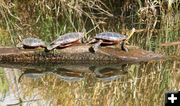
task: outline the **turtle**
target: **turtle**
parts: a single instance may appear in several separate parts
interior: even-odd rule
[[[39,79],[41,78],[44,76],[44,72],[42,71],[37,70],[39,69],[27,69],[23,70],[24,72],[19,76],[18,81],[20,83],[23,77],[23,76],[27,78],[39,80],[37,79],[41,80]]]
[[[22,42],[18,43],[17,46],[17,47],[21,49],[22,48],[27,49],[31,49],[40,48],[38,47],[46,48],[46,46],[45,41],[44,43],[41,39],[30,37],[23,39]]]
[[[120,34],[115,32],[103,32],[98,34],[97,34],[94,39],[89,42],[90,43],[96,43],[88,49],[90,50],[88,51],[95,53],[98,49],[100,46],[107,45],[115,45],[120,44],[121,49],[124,51],[128,52],[128,50],[125,46],[125,41],[128,37],[125,35]]]
[[[73,70],[64,68],[57,68],[55,72],[54,70],[53,73],[56,73],[54,74],[58,77],[57,78],[65,81],[68,82],[80,81],[84,79],[83,74],[82,72],[77,72]]]
[[[83,41],[84,33],[80,32],[69,32],[71,33],[67,33],[63,35],[58,37],[57,39],[53,41],[47,46],[47,50],[49,50],[49,51],[54,49],[57,48],[61,48],[59,49],[65,48],[71,46],[75,44],[79,44],[84,42]]]
[[[103,78],[104,77],[113,76],[114,75],[127,73],[127,72],[129,65],[127,64],[115,64],[111,65],[101,65],[99,66],[93,65],[90,67],[88,68],[95,73],[96,77]]]

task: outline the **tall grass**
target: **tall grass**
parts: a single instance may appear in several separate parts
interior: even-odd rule
[[[130,40],[133,45],[137,45],[141,46],[146,49],[153,50],[157,48],[159,43],[164,42],[171,42],[175,40],[179,37],[179,13],[178,9],[180,8],[179,1],[171,2],[176,0],[165,1],[157,0],[150,0],[142,1],[140,0],[136,1],[132,0],[122,1],[93,0],[63,0],[57,1],[51,0],[47,1],[41,0],[33,1],[35,0],[28,0],[10,1],[0,0],[0,20],[1,29],[5,30],[8,35],[10,39],[4,39],[7,43],[10,42],[15,45],[18,42],[25,37],[31,36],[35,36],[41,38],[46,41],[50,41],[55,38],[61,34],[68,32],[77,31],[81,31],[86,32],[90,31],[87,36],[91,37],[100,32],[105,31],[112,31],[119,32],[123,34],[127,34],[128,30],[130,30],[134,27],[137,31],[134,35]]]
[[[2,68],[0,68],[0,101],[4,101],[2,100],[6,97],[6,93],[7,93],[9,89],[8,86],[9,86],[7,80],[5,76],[5,73],[4,73]]]
[[[1,12],[1,17],[0,17],[2,21],[0,24],[6,28],[12,40],[12,43],[17,42],[18,38],[20,39],[24,37],[31,36],[37,36],[45,40],[50,40],[57,36],[57,34],[74,31],[84,31],[89,30],[95,26],[99,25],[99,19],[103,18],[106,16],[112,16],[112,14],[108,11],[110,11],[107,6],[103,2],[99,0],[93,1],[84,1],[80,0],[66,1],[63,0],[57,1],[52,0],[48,1],[39,0],[37,1],[30,0],[9,2],[2,0],[1,1],[1,6],[0,4]]]

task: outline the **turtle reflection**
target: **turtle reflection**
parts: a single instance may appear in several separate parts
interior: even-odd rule
[[[67,82],[78,81],[80,81],[84,79],[83,74],[83,72],[81,72],[77,71],[64,68],[58,68],[53,72],[56,74],[57,78],[58,78]]]
[[[109,81],[119,79],[121,76],[126,74],[128,70],[128,66],[129,66],[128,64],[124,64],[122,65],[117,65],[103,66],[95,67],[97,66],[90,67],[91,70],[95,73],[96,77],[97,78],[104,81]]]
[[[94,77],[94,79],[98,79],[106,81],[115,80],[120,78],[121,76],[126,74],[128,70],[128,66],[130,65],[124,64],[117,64],[112,65],[81,65],[83,66],[77,65],[61,65],[49,66],[45,66],[42,68],[33,66],[29,67],[23,68],[23,72],[20,76],[18,81],[21,82],[21,81],[23,77],[30,78],[34,80],[39,80],[44,76],[49,75],[50,73],[57,77],[59,79],[68,82],[80,81],[84,80],[87,76],[86,77],[86,73],[92,73]]]
[[[20,76],[18,80],[18,82],[21,82],[22,78],[24,77],[32,79],[37,80],[41,79],[46,73],[47,75],[47,71],[43,70],[44,69],[30,68],[25,68],[27,69],[23,69],[23,72]]]

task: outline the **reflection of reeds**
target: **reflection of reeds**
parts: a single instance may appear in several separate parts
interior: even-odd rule
[[[118,79],[112,81],[106,82],[99,80],[94,80],[96,79],[94,75],[90,73],[84,76],[85,80],[77,82],[67,82],[62,80],[58,80],[56,76],[52,74],[48,74],[40,80],[34,80],[24,79],[22,83],[21,82],[22,88],[22,95],[29,96],[34,96],[32,95],[37,94],[42,98],[50,102],[54,105],[81,105],[130,105],[134,106],[139,105],[154,105],[152,104],[160,105],[164,105],[164,94],[166,91],[178,89],[179,85],[178,79],[170,75],[177,74],[177,70],[173,70],[173,66],[171,65],[172,61],[166,62],[157,62],[147,63],[132,65],[129,69],[128,74]],[[180,63],[173,63],[177,65]]]
[[[180,62],[175,60],[167,60],[169,61],[150,62],[146,63],[142,63],[131,65],[128,69],[128,74],[124,75],[118,79],[107,82],[107,81],[98,80],[93,73],[88,73],[84,74],[84,80],[73,82],[69,82],[61,80],[57,77],[55,73],[48,73],[38,78],[22,76],[22,81],[18,84],[18,89],[14,91],[19,94],[22,101],[28,103],[42,104],[48,101],[55,106],[60,105],[134,105],[151,105],[155,104],[162,105],[164,104],[164,92],[171,90],[178,90],[179,86],[179,80]],[[3,82],[7,81],[16,82],[17,79],[12,77],[15,75],[13,70],[10,70],[8,74],[13,75],[8,77],[12,79],[3,79]],[[16,84],[10,83],[13,86],[17,86]]]
[[[4,73],[2,68],[0,68],[0,101],[4,101],[3,100],[5,96],[8,91],[9,87],[8,89],[8,85],[5,74]]]

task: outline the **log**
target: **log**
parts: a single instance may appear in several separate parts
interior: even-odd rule
[[[163,55],[151,52],[152,51],[146,51],[142,49],[133,48],[129,48],[129,52],[127,52],[120,50],[120,49],[113,46],[111,47],[103,47],[99,49],[96,53],[93,53],[89,52],[89,49],[90,45],[75,45],[77,46],[73,46],[62,49],[58,49],[53,52],[53,51],[46,53],[42,50],[36,49],[27,49],[7,48],[0,48],[0,63],[55,63],[62,64],[66,63],[81,64],[103,64],[105,63],[110,64],[119,63],[123,64],[128,63],[132,63],[145,62],[153,60],[158,60],[163,58]]]

